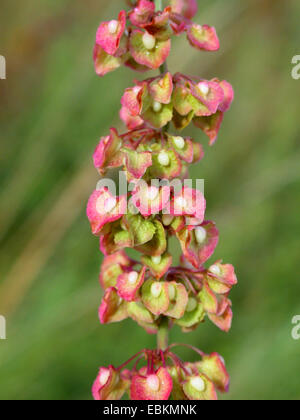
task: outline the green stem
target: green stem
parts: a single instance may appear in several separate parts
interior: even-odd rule
[[[169,322],[167,317],[164,317],[160,323],[157,335],[157,346],[158,350],[160,350],[164,351],[167,349],[168,345],[168,336],[169,326]]]
[[[167,72],[168,70],[167,62],[165,62],[160,66],[159,71],[160,69],[160,74],[163,74]]]
[[[163,7],[162,2],[162,0],[155,0],[155,5],[156,11],[162,11]]]
[[[159,327],[157,335],[157,346],[158,350],[160,350],[164,351],[167,349],[168,345],[168,340],[169,322],[167,317],[163,317],[159,326]],[[163,9],[163,4],[162,0],[154,0],[156,12],[157,11],[162,11]],[[168,70],[167,64],[166,62],[160,66],[160,74],[165,74]]]

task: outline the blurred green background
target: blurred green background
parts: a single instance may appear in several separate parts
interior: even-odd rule
[[[130,320],[116,325],[100,326],[97,311],[102,292],[97,282],[101,259],[97,239],[92,236],[85,215],[86,202],[98,179],[90,158],[99,137],[106,134],[112,125],[119,127],[118,114],[121,94],[134,78],[143,78],[127,69],[121,69],[101,79],[94,74],[91,56],[97,26],[104,19],[114,17],[124,2],[103,0],[29,0],[25,2],[1,0],[0,53],[7,58],[7,81],[0,80],[0,122],[1,126],[0,187],[0,313],[7,317],[7,341],[0,341],[0,399],[91,399],[90,388],[100,365],[120,364],[143,347],[155,347],[155,336],[149,336]],[[192,170],[192,175],[206,180],[207,217],[216,220],[222,237],[215,256],[235,265],[240,284],[232,291],[234,320],[231,332],[225,335],[208,321],[193,333],[185,335],[177,328],[172,329],[171,340],[193,344],[206,352],[219,351],[225,358],[233,381],[227,399],[300,399],[300,342],[291,339],[292,317],[300,313],[300,276],[298,271],[300,252],[300,130],[299,126],[300,82],[291,78],[292,57],[300,53],[300,0],[200,0],[198,22],[216,26],[221,42],[221,51],[215,54],[200,53],[189,47],[184,37],[175,40],[169,63],[171,72],[181,71],[209,78],[216,76],[232,82],[236,92],[235,104],[227,115],[215,147],[209,149],[205,136],[191,127],[189,132],[205,144],[206,158]],[[180,353],[187,360],[193,360],[194,354],[187,350]]]

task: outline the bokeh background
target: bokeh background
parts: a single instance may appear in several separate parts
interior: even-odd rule
[[[106,135],[111,125],[119,127],[118,114],[121,93],[138,76],[127,69],[121,69],[101,79],[94,74],[91,57],[96,28],[101,20],[114,17],[124,2],[120,0],[36,0],[18,1],[1,0],[0,53],[7,58],[7,81],[0,80],[0,122],[1,126],[0,187],[0,313],[7,317],[7,341],[0,341],[0,399],[91,399],[90,389],[99,365],[120,364],[143,347],[155,347],[155,340],[130,320],[120,324],[100,326],[96,312],[101,298],[98,275],[101,260],[97,238],[92,237],[85,215],[86,202],[98,179],[90,158],[100,135]],[[232,292],[234,320],[231,332],[226,335],[208,322],[189,335],[184,335],[177,327],[171,332],[171,340],[194,344],[206,352],[219,351],[225,358],[233,381],[227,399],[300,399],[300,342],[291,339],[292,317],[300,313],[300,277],[299,273],[300,241],[300,118],[300,82],[291,78],[291,58],[300,52],[300,0],[200,0],[198,22],[216,25],[222,44],[220,52],[213,54],[200,53],[189,47],[184,37],[175,41],[169,63],[170,70],[211,77],[227,78],[234,86],[236,93],[235,104],[227,115],[216,146],[209,149],[205,136],[191,127],[189,132],[205,144],[206,158],[192,170],[192,175],[206,180],[207,216],[216,221],[221,233],[221,239],[215,256],[235,265],[240,283]],[[194,355],[187,350],[180,353],[187,360],[193,360]]]

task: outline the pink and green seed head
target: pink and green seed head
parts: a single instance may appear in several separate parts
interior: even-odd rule
[[[97,31],[96,38],[96,44],[100,46],[106,53],[113,56],[117,51],[119,47],[121,39],[123,35],[125,30],[126,20],[126,11],[121,11],[118,17],[118,20],[113,20],[106,22],[101,23]]]
[[[186,196],[175,195],[171,202],[171,214],[162,214],[169,202],[162,194],[162,189],[148,185],[146,191],[140,191],[136,188],[128,197],[139,213],[135,215],[126,214],[127,204],[123,198],[109,195],[107,191],[95,191],[90,199],[87,211],[93,233],[100,235],[101,249],[106,256],[100,276],[100,283],[106,291],[98,312],[101,323],[118,322],[130,316],[149,333],[157,334],[161,317],[165,316],[182,327],[184,331],[192,330],[208,316],[221,330],[228,331],[231,325],[232,311],[228,293],[237,280],[232,266],[222,264],[218,261],[207,270],[203,266],[214,251],[218,241],[218,232],[213,222],[204,222],[205,198],[193,190],[186,190]],[[215,142],[225,112],[230,108],[234,95],[231,85],[225,81],[190,78],[181,74],[173,76],[165,69],[161,76],[136,83],[135,87],[127,89],[122,99],[121,117],[130,131],[122,136],[112,129],[109,136],[102,138],[94,154],[94,165],[102,176],[110,168],[124,167],[128,181],[144,179],[149,183],[150,178],[170,179],[187,176],[187,165],[198,161],[203,157],[203,147],[192,139],[176,135],[166,135],[163,130],[172,121],[177,129],[183,129],[193,121],[209,138],[211,145]],[[190,21],[197,12],[197,0],[171,0],[171,6],[162,11],[155,11],[155,3],[147,0],[129,1],[131,8],[129,13],[122,11],[117,19],[102,23],[98,29],[94,55],[96,73],[102,76],[124,64],[138,71],[156,69],[165,63],[170,51],[172,34],[178,35],[185,32],[191,45],[199,50],[216,51],[219,47],[219,42],[215,29],[206,25],[197,25]],[[171,371],[163,358],[150,351],[150,364],[147,368],[119,371],[112,367],[101,368],[93,389],[94,399],[119,399],[130,386],[131,399],[168,399],[172,395],[180,395],[180,399],[216,399],[215,387],[222,391],[228,390],[229,378],[222,360],[217,353],[204,357],[197,365],[175,363],[175,375],[170,375]],[[181,243],[185,259],[195,267],[184,265],[184,276],[180,276],[172,266],[172,257],[167,251],[167,236],[176,234]],[[123,251],[124,247],[132,247],[142,253],[141,264],[128,258]],[[143,141],[136,133],[144,130],[153,130]],[[196,290],[191,290],[192,282]]]

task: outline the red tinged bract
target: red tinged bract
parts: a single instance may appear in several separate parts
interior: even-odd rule
[[[95,44],[93,52],[93,56],[94,64],[95,71],[98,76],[102,77],[120,67],[124,62],[124,61],[123,57],[115,57],[110,55],[106,53],[100,45],[96,44]]]
[[[150,374],[143,375],[139,374],[133,376],[130,391],[130,395],[132,400],[168,400],[172,390],[172,379],[166,368],[161,367],[157,371]]]
[[[237,279],[234,268],[231,264],[223,264],[219,261],[214,264],[207,270],[208,280],[212,288],[218,292],[225,294],[229,292],[233,286],[237,284]]]
[[[203,224],[197,225],[188,226],[176,233],[181,245],[183,253],[186,259],[196,268],[201,267],[213,254],[218,243],[219,238],[219,234],[217,228],[213,222],[204,222]]]
[[[140,273],[135,271],[131,271],[127,273],[122,274],[118,277],[117,284],[118,295],[123,299],[130,302],[137,300],[139,290],[144,282],[146,267],[143,267]]]
[[[118,167],[122,166],[123,160],[123,155],[120,150],[122,145],[122,141],[118,134],[117,129],[111,128],[109,136],[103,137],[101,138],[99,143],[94,152],[93,157],[94,166],[98,170],[101,175],[104,175],[107,169]]]
[[[199,83],[195,83],[191,84],[191,91],[192,95],[202,103],[208,110],[212,115],[216,112],[220,106],[224,101],[224,92],[222,88],[219,83],[212,81],[201,80]]]
[[[123,300],[118,295],[117,289],[111,287],[106,290],[99,309],[99,318],[101,323],[103,324],[115,322],[119,322],[127,318],[126,306]]]
[[[140,83],[133,87],[129,88],[126,89],[122,98],[121,101],[122,106],[127,109],[131,116],[137,116],[141,113],[142,107],[142,99],[146,89],[147,85],[146,83]]]
[[[229,375],[226,369],[224,359],[217,353],[215,352],[211,354],[203,356],[202,361],[196,363],[197,369],[202,372],[210,378],[213,382],[219,391],[224,392],[228,392],[229,390],[230,380]]]
[[[171,0],[170,3],[172,8],[172,12],[173,12],[180,15],[188,19],[192,19],[197,13],[198,9],[197,0]]]
[[[188,27],[187,32],[187,36],[189,41],[192,46],[200,50],[209,51],[217,51],[220,47],[219,40],[215,28],[211,27],[207,25],[201,25],[193,24]]]
[[[120,111],[120,117],[121,119],[125,124],[129,130],[133,130],[143,125],[143,120],[138,116],[132,116],[126,107],[122,106],[121,110]]]
[[[111,255],[105,256],[102,263],[99,278],[100,284],[104,290],[110,287],[115,287],[119,275],[121,275],[125,270],[129,270],[134,265],[134,261],[133,261],[126,255],[124,251],[120,251],[115,253]]]
[[[199,128],[206,134],[209,139],[209,144],[212,145],[216,142],[221,125],[223,121],[224,116],[224,112],[218,111],[216,113],[210,116],[196,117],[193,121],[195,125]]]
[[[120,400],[125,392],[128,385],[128,380],[120,376],[119,372],[111,365],[107,368],[103,367],[100,368],[99,373],[93,385],[92,390],[92,395],[95,400]]]
[[[224,94],[224,98],[222,102],[218,107],[219,111],[223,112],[223,113],[228,111],[229,110],[234,99],[234,92],[233,88],[231,84],[224,80],[218,83],[223,90]]]
[[[129,17],[131,22],[133,26],[143,27],[147,25],[152,19],[154,15],[155,11],[155,5],[153,2],[146,0],[139,0],[134,8],[129,13]]]
[[[139,152],[128,148],[123,148],[123,154],[125,158],[124,162],[128,175],[128,181],[134,180],[138,180],[143,177],[146,171],[152,164],[152,157],[151,153],[147,151],[143,152]]]
[[[126,196],[115,197],[109,192],[107,188],[103,188],[100,190],[95,190],[91,196],[88,202],[87,209],[87,215],[91,225],[92,233],[96,235],[99,235],[104,227],[106,225],[119,219],[126,213],[127,207]]]
[[[143,184],[142,186],[138,185],[134,190],[132,194],[132,202],[144,217],[148,217],[161,211],[165,208],[169,202],[170,198],[170,188],[166,186],[164,187],[158,188],[154,186],[150,186]]]
[[[187,216],[191,217],[196,218],[199,224],[203,222],[206,208],[206,201],[202,192],[198,190],[189,188],[183,187],[182,191],[174,195],[170,208],[170,215],[177,216]]]
[[[230,300],[227,304],[226,308],[222,314],[218,315],[212,314],[208,314],[209,317],[212,322],[220,329],[225,332],[229,332],[231,328],[232,324],[233,313],[231,307],[231,303]]]
[[[161,40],[156,38],[155,36],[137,29],[132,31],[129,41],[129,49],[131,54],[135,61],[139,64],[147,67],[151,69],[158,69],[165,61],[168,57],[171,49],[171,40]]]
[[[119,47],[121,39],[125,29],[126,21],[126,11],[121,11],[118,16],[118,20],[113,20],[106,22],[101,23],[97,31],[96,38],[96,44],[100,46],[106,53],[110,55],[114,55],[117,51]]]

